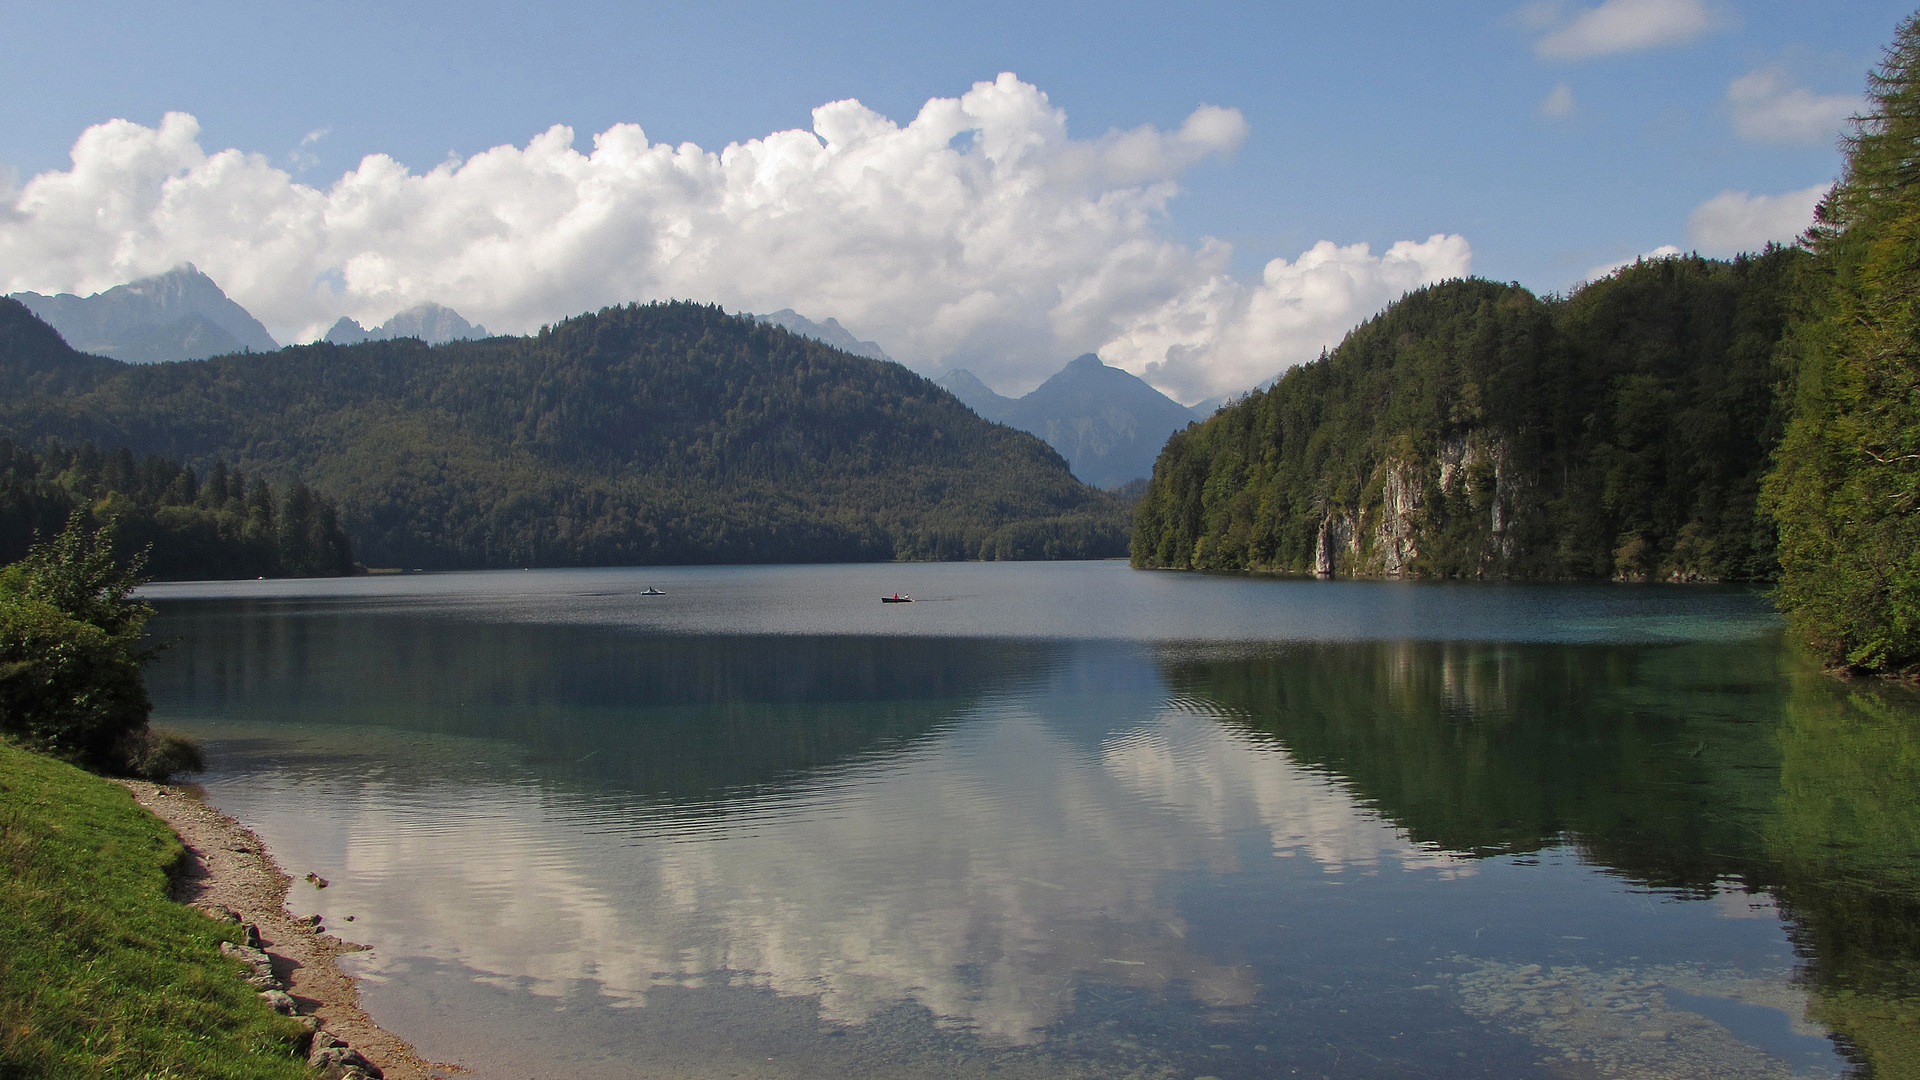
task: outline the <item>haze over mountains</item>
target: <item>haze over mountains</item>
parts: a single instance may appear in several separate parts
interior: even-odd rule
[[[1217,403],[1211,401],[1191,408],[1179,404],[1134,375],[1101,362],[1094,353],[1078,357],[1032,392],[1016,400],[997,393],[966,369],[955,368],[938,380],[947,390],[981,416],[1039,436],[1066,458],[1076,478],[1108,490],[1150,476],[1154,462],[1170,435],[1211,414]]]
[[[883,361],[892,361],[891,357],[876,342],[859,340],[833,317],[827,318],[824,323],[819,323],[800,315],[790,307],[770,314],[746,316],[765,324],[779,326],[792,332],[825,343],[850,354]]]
[[[356,320],[343,316],[332,326],[322,340],[334,344],[351,344],[400,338],[416,338],[430,345],[444,344],[451,341],[481,339],[489,336],[484,327],[469,322],[453,310],[437,303],[424,303],[394,315],[381,325],[371,329],[363,328]]]
[[[1188,409],[1137,377],[1086,354],[1018,400],[998,394],[966,369],[953,369],[938,382],[982,417],[1038,436],[1066,458],[1076,478],[1108,490],[1147,477],[1168,436],[1217,409],[1219,399]],[[261,323],[194,266],[188,265],[86,297],[24,293],[14,296],[55,329],[78,351],[134,363],[195,360],[241,352],[270,352],[280,348]],[[488,332],[445,305],[428,302],[398,313],[371,329],[343,315],[321,341],[340,346],[413,337],[429,345],[487,338]],[[833,317],[818,322],[787,308],[768,314],[743,316],[867,359],[893,362],[878,342],[858,338]]]
[[[78,351],[135,363],[193,359],[240,352],[272,352],[280,347],[263,325],[239,304],[229,298],[212,279],[189,263],[163,274],[144,278],[84,297],[66,292],[51,296],[21,291],[10,295],[55,329]]]
[[[77,351],[134,363],[196,360],[242,352],[273,352],[281,347],[258,319],[226,294],[212,278],[188,263],[166,273],[144,278],[84,297],[68,293],[49,296],[27,291],[10,295],[58,332]],[[336,345],[412,336],[430,344],[489,337],[484,327],[467,322],[458,312],[437,303],[423,303],[393,316],[372,330],[343,315],[323,339]]]

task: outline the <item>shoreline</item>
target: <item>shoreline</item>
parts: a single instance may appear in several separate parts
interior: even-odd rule
[[[337,957],[366,948],[328,932],[315,915],[297,919],[286,907],[292,880],[253,831],[207,804],[199,788],[119,779],[141,805],[170,826],[188,852],[185,871],[177,880],[174,899],[217,919],[222,908],[257,927],[263,947],[274,961],[275,973],[285,979],[301,1014],[314,1017],[325,1031],[346,1042],[380,1068],[387,1080],[437,1080],[465,1070],[460,1065],[425,1061],[406,1040],[380,1027],[359,1007],[357,981],[340,968]]]

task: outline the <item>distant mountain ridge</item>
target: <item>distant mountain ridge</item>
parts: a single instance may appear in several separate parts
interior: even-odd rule
[[[1076,478],[1107,490],[1150,476],[1153,463],[1169,436],[1208,414],[1183,406],[1132,374],[1104,364],[1090,352],[1078,357],[1032,392],[1016,400],[996,393],[966,369],[952,369],[939,380],[942,386],[983,417],[1040,436],[1067,460]]]
[[[144,278],[84,297],[69,293],[45,295],[27,291],[10,295],[58,332],[75,350],[133,363],[193,360],[240,352],[272,352],[280,347],[261,323],[223,291],[212,279],[189,263],[159,275]]]
[[[489,336],[484,327],[470,323],[457,312],[440,304],[427,302],[396,314],[378,327],[367,329],[350,317],[342,316],[328,331],[322,340],[328,343],[345,345],[402,338],[416,338],[430,345],[444,344],[452,341],[482,339]]]
[[[800,315],[790,307],[770,314],[744,316],[762,323],[781,327],[789,331],[824,343],[854,355],[882,361],[893,360],[876,342],[859,340],[832,317],[819,323]]]
[[[1038,438],[983,420],[930,381],[895,363],[854,356],[783,329],[686,301],[610,308],[554,323],[535,335],[429,345],[409,337],[344,346],[327,343],[178,364],[136,366],[75,352],[21,304],[0,298],[0,434],[27,446],[84,440],[208,469],[223,461],[278,484],[301,481],[335,501],[358,556],[369,565],[439,568],[1109,557],[1126,551],[1127,516],[1122,501],[1075,480],[1059,455]]]

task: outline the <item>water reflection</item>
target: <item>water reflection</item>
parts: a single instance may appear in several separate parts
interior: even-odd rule
[[[924,737],[982,694],[1015,690],[1031,673],[1047,669],[1058,647],[983,639],[819,637],[706,637],[620,634],[590,627],[483,622],[400,611],[362,613],[327,604],[202,600],[169,604],[156,634],[173,643],[149,676],[156,701],[209,721],[269,715],[280,730],[324,730],[345,725],[496,740],[519,749],[520,762],[547,779],[565,778],[671,801],[703,801],[895,748]],[[426,762],[430,774],[448,763]]]
[[[660,986],[698,986],[724,971],[738,984],[816,998],[823,1020],[857,1024],[909,1000],[946,1022],[1017,1045],[1032,1042],[1069,1012],[1082,981],[1181,995],[1211,1009],[1248,1005],[1259,991],[1252,968],[1190,939],[1173,881],[1192,874],[1232,875],[1242,862],[1235,836],[1251,828],[1270,836],[1274,852],[1310,859],[1321,873],[1391,864],[1450,875],[1468,868],[1358,811],[1330,780],[1256,749],[1189,703],[1170,703],[1145,656],[1132,650],[1082,649],[1036,656],[1028,694],[924,702],[907,728],[946,734],[846,769],[817,769],[804,786],[733,792],[723,807],[654,805],[650,784],[465,783],[369,781],[335,772],[340,748],[323,738],[304,753],[232,739],[223,746],[235,775],[214,788],[272,831],[300,829],[315,858],[337,860],[336,888],[312,899],[332,915],[379,903],[354,931],[384,955],[450,960],[553,997],[588,979],[611,1002],[634,1007]],[[786,669],[824,646],[820,641],[751,643],[770,669]],[[575,723],[541,737],[556,758],[606,740]],[[783,721],[803,730],[845,705],[815,700]],[[681,641],[669,650],[740,654],[741,641]],[[655,719],[628,715],[622,741],[645,747],[672,736],[634,734]],[[672,733],[699,727],[706,705],[689,717],[666,710]],[[376,759],[389,753],[357,730],[347,738]],[[952,643],[936,643],[950,672],[966,666]]]
[[[1221,705],[1234,724],[1331,776],[1414,838],[1463,854],[1525,853],[1569,842],[1595,863],[1639,883],[1718,900],[1735,917],[1783,912],[1807,964],[1802,979],[1816,991],[1812,1016],[1833,1029],[1848,1056],[1880,1077],[1917,1075],[1920,1055],[1920,701],[1899,688],[1838,684],[1776,649],[1706,644],[1680,648],[1634,645],[1563,648],[1455,643],[1386,643],[1370,646],[1303,647],[1235,660],[1168,653],[1161,667],[1171,685]],[[1666,997],[1731,1027],[1725,999],[1673,991]]]
[[[1179,691],[1217,703],[1235,725],[1306,765],[1338,777],[1353,795],[1407,830],[1414,839],[1465,854],[1524,853],[1572,840],[1595,861],[1648,885],[1711,892],[1716,881],[1752,869],[1757,858],[1755,823],[1772,807],[1778,786],[1778,751],[1771,734],[1784,702],[1779,649],[1751,644],[1557,646],[1399,642],[1289,648],[1240,659],[1174,650],[1162,659],[1163,674]]]
[[[211,740],[213,800],[259,827],[296,875],[313,868],[335,885],[294,899],[371,946],[367,1000],[401,1015],[431,1053],[513,1044],[478,1074],[628,1075],[627,1063],[674,1048],[678,1074],[821,1075],[898,1071],[1002,1075],[1771,1076],[1838,1072],[1827,1034],[1875,1076],[1904,1076],[1914,1061],[1920,752],[1910,700],[1843,690],[1794,666],[1776,638],[1709,633],[1687,644],[1411,642],[1165,644],[1048,638],[672,633],[558,619],[547,602],[536,621],[384,603],[237,600],[169,601],[159,629],[182,640],[153,674],[161,718]],[[715,1023],[758,1049],[713,1051]],[[1471,593],[1477,616],[1494,622],[1497,593]],[[1631,621],[1630,604],[1608,593],[1608,617]],[[486,1033],[464,1020],[486,1001]],[[605,1061],[575,1060],[582,1039]]]

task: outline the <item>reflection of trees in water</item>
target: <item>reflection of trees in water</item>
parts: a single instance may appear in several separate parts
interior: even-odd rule
[[[1778,737],[1781,753],[1780,811],[1766,823],[1766,848],[1778,864],[1778,894],[1797,927],[1796,940],[1807,960],[1808,981],[1816,993],[1815,1016],[1841,1034],[1877,1078],[1920,1076],[1920,703],[1911,693],[1862,685],[1841,687],[1820,676],[1802,673],[1788,698]]]
[[[490,623],[401,613],[329,615],[310,606],[254,602],[248,617],[235,618],[231,602],[171,605],[156,623],[156,636],[177,641],[151,670],[150,686],[161,715],[193,719],[226,718],[315,726],[350,725],[499,740],[524,748],[526,763],[545,778],[589,780],[597,790],[676,802],[708,800],[730,790],[785,781],[926,737],[949,722],[984,693],[1047,667],[1055,650],[1032,642],[890,638],[637,634],[595,627]]]
[[[1839,686],[1763,644],[1508,646],[1473,643],[1364,643],[1308,646],[1231,659],[1170,652],[1161,663],[1170,686],[1224,707],[1230,723],[1331,775],[1417,839],[1476,856],[1571,843],[1596,865],[1651,886],[1709,893],[1731,882],[1771,892],[1790,917],[1819,1015],[1878,1077],[1920,1075],[1920,700],[1900,690]]]
[[[1771,651],[1747,646],[1568,646],[1401,642],[1306,646],[1238,660],[1170,659],[1165,677],[1180,690],[1216,701],[1250,734],[1278,745],[1304,765],[1327,771],[1418,840],[1466,854],[1526,852],[1567,841],[1592,849],[1595,860],[1654,886],[1706,889],[1730,873],[1749,869],[1755,856],[1750,813],[1768,804],[1766,781],[1754,779],[1774,751],[1754,738],[1755,726],[1778,714],[1779,696]]]

